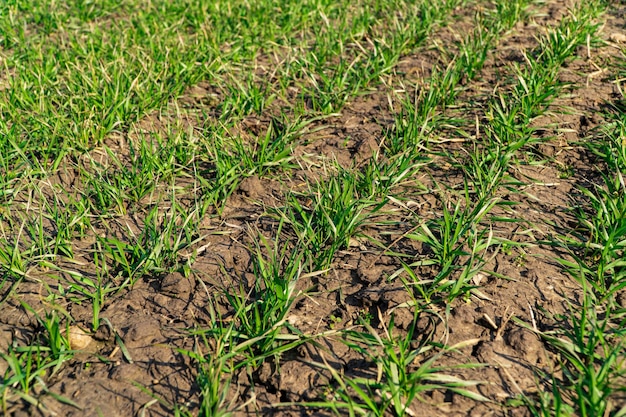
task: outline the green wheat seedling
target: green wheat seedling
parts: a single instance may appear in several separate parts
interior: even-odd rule
[[[34,174],[32,172],[29,168],[25,168],[18,174],[10,164],[9,149],[6,148],[12,148],[11,143],[7,144],[0,144],[0,172],[4,173],[0,177],[0,220],[4,217],[6,212],[16,196],[24,186],[24,182],[23,178],[27,178]]]
[[[451,374],[456,369],[473,367],[478,365],[438,366],[437,362],[446,354],[476,342],[472,341],[460,343],[456,346],[439,348],[431,339],[433,334],[418,335],[414,333],[415,326],[409,326],[409,331],[403,335],[394,334],[394,325],[393,314],[388,326],[384,326],[384,320],[379,311],[383,330],[381,335],[367,323],[363,323],[364,331],[352,330],[345,331],[343,340],[346,345],[375,364],[377,371],[375,376],[351,377],[340,373],[326,362],[318,365],[331,373],[334,385],[329,391],[328,402],[305,403],[304,405],[330,409],[338,415],[366,415],[385,416],[391,411],[398,416],[411,416],[416,414],[411,408],[416,404],[414,400],[423,400],[422,394],[431,391],[441,389],[478,401],[489,401],[488,399],[469,389],[481,383],[478,381],[464,380]],[[415,321],[420,316],[416,313]]]
[[[235,409],[235,404],[227,404],[227,397],[231,381],[229,379],[234,371],[234,359],[233,355],[228,355],[227,349],[231,347],[232,337],[232,329],[227,329],[214,341],[214,350],[203,355],[199,352],[193,356],[199,361],[199,369],[196,381],[200,389],[201,402],[199,415],[204,416],[227,416],[231,414],[224,410]],[[209,347],[209,342],[203,334],[203,343]]]
[[[377,36],[373,41],[373,51],[366,55],[366,60],[359,72],[358,78],[367,80],[362,87],[368,87],[370,83],[374,83],[377,79],[393,70],[400,58],[413,53],[425,43],[434,30],[441,26],[447,26],[450,22],[453,10],[464,5],[462,0],[439,0],[435,1],[423,1],[408,8],[404,19],[393,13],[394,7],[406,8],[406,4],[391,4],[387,7],[380,5],[376,13],[391,14],[390,23],[386,23],[394,30],[389,30],[383,25],[378,25],[372,30]],[[357,44],[362,51],[367,48]]]
[[[69,258],[73,257],[71,241],[72,236],[68,233],[67,227],[61,222],[54,222],[60,215],[58,206],[59,202],[55,196],[51,197],[55,200],[54,206],[48,202],[48,197],[40,187],[38,181],[32,184],[29,190],[25,201],[13,204],[12,215],[2,216],[6,223],[0,220],[0,236],[5,236],[4,250],[0,249],[4,254],[0,255],[5,261],[4,265],[13,267],[15,273],[16,262],[23,269],[25,265],[19,261],[20,258],[27,259],[33,264],[40,264],[54,262],[60,255]],[[7,243],[13,239],[13,254],[9,256]],[[50,232],[50,228],[55,228],[54,232]]]
[[[267,357],[274,357],[277,364],[282,354],[308,341],[311,338],[300,335],[290,335],[280,331],[286,325],[284,320],[276,321],[262,333],[252,337],[248,334],[243,334],[237,320],[228,320],[217,313],[216,300],[210,300],[208,308],[211,318],[209,327],[204,329],[193,329],[188,333],[196,339],[193,351],[180,349],[178,351],[194,360],[197,371],[196,383],[199,394],[199,410],[190,410],[185,406],[167,404],[178,415],[189,417],[196,415],[207,417],[214,416],[228,416],[237,411],[242,410],[255,401],[254,395],[242,402],[242,392],[233,390],[233,381],[239,373],[245,372],[250,376]],[[269,340],[273,346],[270,350],[264,352],[258,347],[267,346]],[[242,317],[237,311],[236,316]],[[249,314],[242,311],[241,314]]]
[[[177,203],[174,196],[170,208],[164,211],[156,205],[146,216],[141,234],[135,235],[129,229],[130,241],[122,240],[112,236],[98,237],[95,250],[103,254],[111,263],[113,272],[119,280],[118,290],[133,286],[138,279],[149,274],[160,274],[179,269],[183,260],[181,256],[182,251],[189,248],[204,237],[197,235],[197,208],[189,212]]]
[[[572,209],[578,224],[573,231],[573,238],[565,238],[561,244],[568,248],[572,259],[557,259],[571,275],[582,284],[590,286],[599,303],[612,299],[626,287],[626,262],[624,258],[626,251],[626,182],[623,177],[626,172],[626,153],[621,134],[622,121],[618,119],[615,123],[604,128],[604,132],[600,137],[587,139],[585,146],[603,161],[608,170],[599,172],[601,181],[597,184],[592,183],[587,187],[579,187],[580,195],[579,204]]]
[[[19,280],[26,276],[29,268],[29,261],[28,254],[21,250],[19,246],[19,240],[9,241],[3,238],[0,238],[0,266],[2,269],[3,275],[10,277],[15,280]]]
[[[619,115],[612,124],[605,125],[599,137],[589,138],[585,146],[603,161],[608,170],[601,172],[599,184],[591,184],[589,188],[580,187],[580,204],[572,209],[578,223],[570,236],[561,238],[557,244],[565,248],[570,258],[556,258],[566,273],[579,283],[583,292],[579,306],[568,302],[571,315],[556,318],[562,321],[556,330],[551,332],[538,332],[548,345],[558,353],[559,364],[564,373],[561,379],[551,378],[553,396],[542,395],[537,401],[527,400],[534,415],[582,415],[586,416],[607,415],[626,415],[620,382],[624,375],[624,356],[623,307],[617,304],[617,296],[626,286],[626,263],[624,257],[626,226],[623,221],[625,210],[623,195],[626,189],[623,177],[626,167],[621,136],[620,119]]]
[[[458,1],[423,1],[405,8],[407,15],[402,21],[385,7],[376,7],[372,10],[370,5],[359,8],[357,15],[349,19],[344,15],[338,15],[331,23],[329,19],[324,19],[321,33],[317,33],[315,46],[295,65],[291,64],[291,70],[299,73],[305,84],[301,87],[300,97],[314,110],[326,114],[340,111],[349,98],[380,83],[383,76],[391,71],[401,56],[420,46],[435,27],[449,18],[449,12],[461,2]]]
[[[473,195],[475,200],[481,201],[485,201],[496,196],[501,187],[513,192],[517,191],[517,187],[524,184],[507,173],[513,156],[510,152],[506,152],[501,145],[492,143],[483,148],[476,147],[471,151],[466,151],[467,155],[466,159],[460,158],[453,158],[452,164],[456,167],[464,172],[465,178],[469,192]],[[500,200],[497,205],[501,206],[506,203]]]
[[[73,257],[71,246],[69,241],[62,239],[62,236],[56,235],[52,235],[48,233],[44,224],[44,217],[42,213],[33,216],[29,219],[25,220],[25,237],[30,247],[29,252],[32,256],[42,261],[54,261],[58,254],[69,258]]]
[[[443,99],[446,90],[442,87],[451,83],[448,79],[453,76],[450,71],[436,71],[428,81],[428,87],[420,90],[413,98],[408,97],[403,99],[400,111],[397,115],[394,129],[388,132],[385,144],[387,148],[386,155],[393,155],[403,152],[411,151],[415,154],[427,144],[427,138],[431,131],[447,124],[454,125],[454,120],[436,112]]]
[[[194,330],[190,333],[196,337],[196,343],[193,351],[179,350],[179,352],[189,357],[195,361],[197,371],[196,384],[199,391],[200,402],[197,414],[179,405],[167,405],[174,409],[176,415],[189,417],[196,415],[204,417],[223,416],[229,416],[238,408],[235,402],[238,398],[236,392],[229,401],[229,395],[233,394],[230,389],[235,372],[237,360],[243,350],[237,343],[233,323],[225,327],[217,316],[212,321],[214,328],[209,330]],[[215,310],[211,308],[213,315]]]
[[[90,210],[99,214],[124,215],[126,212],[125,203],[123,197],[123,189],[116,183],[116,179],[103,170],[88,176],[85,184],[85,194],[90,204]]]
[[[32,348],[26,349],[21,349],[13,344],[8,347],[7,352],[0,352],[0,356],[4,363],[2,367],[6,369],[0,385],[1,400],[0,400],[4,414],[7,414],[7,408],[15,398],[21,399],[35,405],[39,402],[30,394],[33,385],[37,382],[37,378],[43,373],[42,367],[43,355],[38,355],[38,351]]]
[[[206,129],[204,142],[211,166],[209,170],[203,173],[207,178],[201,178],[203,188],[207,190],[204,199],[220,211],[227,199],[237,188],[243,179],[255,175],[262,177],[275,173],[287,171],[298,166],[293,163],[292,152],[297,140],[303,133],[308,131],[308,126],[319,118],[299,118],[290,122],[283,118],[272,118],[266,132],[257,138],[245,139],[240,136],[230,137],[224,126]]]
[[[88,232],[92,230],[90,206],[87,200],[83,197],[75,197],[69,194],[59,198],[60,193],[53,195],[52,202],[48,199],[44,199],[43,204],[42,215],[50,224],[53,231],[51,234],[52,241],[52,245],[55,249],[56,253],[70,259],[74,258],[73,240],[84,238]]]
[[[93,275],[67,270],[61,271],[69,277],[62,279],[69,283],[62,293],[70,299],[77,301],[81,298],[90,302],[92,306],[92,327],[94,331],[100,327],[100,312],[110,296],[134,285],[137,280],[148,275],[157,275],[175,270],[185,269],[193,256],[191,252],[183,254],[183,252],[188,251],[204,237],[197,234],[197,210],[187,212],[175,202],[164,215],[157,207],[150,211],[144,221],[143,232],[137,236],[130,233],[131,241],[122,240],[112,236],[97,237],[92,255],[94,263],[95,271]]]
[[[91,202],[93,211],[104,214],[122,215],[126,213],[129,208],[133,212],[144,198],[152,197],[156,193],[159,183],[169,183],[178,168],[176,162],[173,149],[167,144],[159,144],[158,137],[154,146],[147,138],[141,138],[137,143],[129,142],[129,163],[123,162],[114,150],[107,147],[103,147],[108,162],[104,164],[91,160],[91,168],[82,172],[83,180],[86,189],[85,193]]]
[[[444,201],[441,217],[423,222],[411,233],[406,234],[406,238],[424,243],[431,253],[412,263],[404,264],[403,268],[390,277],[394,278],[403,273],[408,273],[414,287],[420,296],[427,304],[436,300],[432,297],[441,297],[449,302],[460,296],[469,294],[475,287],[472,278],[481,271],[487,261],[486,257],[487,249],[496,244],[490,228],[481,226],[481,221],[498,202],[497,198],[482,199],[472,203],[466,186],[464,200],[459,201],[454,204]],[[434,267],[436,271],[432,279],[426,280],[419,278],[415,269],[426,266]]]
[[[106,255],[102,255],[103,249],[100,245],[99,249],[94,252],[93,257],[95,272],[95,277],[91,277],[75,271],[65,271],[67,278],[61,279],[60,295],[65,297],[71,301],[81,303],[85,301],[90,302],[92,307],[92,330],[97,331],[100,326],[100,313],[105,304],[110,293],[112,295],[119,291],[119,287],[114,280],[110,280],[109,269],[106,260]],[[62,285],[67,283],[66,288]],[[95,243],[98,249],[99,244]]]
[[[370,196],[374,199],[379,199],[383,200],[392,194],[400,195],[394,191],[399,188],[404,187],[421,188],[419,183],[415,179],[421,169],[425,167],[431,162],[430,158],[423,156],[416,157],[412,152],[404,152],[389,158],[384,158],[377,153],[367,160],[359,170],[357,188],[362,195]]]
[[[531,1],[525,0],[516,1],[497,1],[495,9],[477,16],[474,31],[461,41],[458,54],[443,68],[435,67],[425,86],[416,93],[414,98],[405,98],[401,103],[401,110],[396,119],[396,127],[387,143],[388,153],[392,155],[405,150],[418,150],[433,132],[446,127],[463,125],[466,121],[446,115],[443,110],[455,102],[462,81],[472,81],[482,68],[489,52],[496,46],[497,40],[502,34],[513,27],[517,21],[525,17],[525,10]]]
[[[474,79],[482,69],[490,51],[496,46],[499,39],[519,22],[528,17],[527,7],[534,1],[530,0],[518,0],[512,1],[496,0],[494,9],[486,10],[483,14],[476,16],[476,24],[473,32],[462,40],[459,46],[458,56],[455,60],[453,72],[455,74],[453,78],[454,84],[444,86],[453,96],[445,98],[444,105],[449,100],[453,100],[456,84],[464,80],[469,81]]]
[[[605,115],[609,123],[604,125],[599,135],[584,143],[584,146],[606,164],[610,171],[626,173],[626,144],[623,138],[626,134],[626,117],[623,112],[616,108],[614,111]],[[623,184],[623,180],[617,177],[618,180]],[[616,183],[614,188],[618,188]]]
[[[619,400],[612,402],[611,398],[620,398],[618,393],[621,388],[618,382],[625,372],[626,357],[624,351],[625,335],[623,329],[612,320],[616,312],[610,304],[600,303],[587,287],[583,285],[582,305],[576,307],[569,302],[569,315],[554,317],[559,323],[557,330],[551,331],[539,331],[534,329],[547,345],[559,355],[556,368],[561,370],[562,376],[559,380],[553,375],[541,374],[552,386],[552,397],[542,394],[537,402],[526,397],[531,413],[538,416],[583,416],[626,415],[626,409]],[[533,328],[520,322],[524,327]]]
[[[303,96],[309,99],[311,107],[315,110],[327,114],[335,113],[339,111],[346,101],[358,88],[354,83],[350,83],[350,78],[355,77],[353,69],[358,63],[361,57],[357,55],[351,62],[341,59],[337,65],[329,70],[321,70],[316,68],[313,74],[307,75],[313,84],[313,88],[310,93],[305,89],[303,89]],[[312,60],[319,61],[319,57],[313,55]],[[313,66],[309,64],[304,67]]]
[[[54,366],[58,363],[57,361],[51,362],[46,358],[46,354],[43,350],[41,346],[35,345],[25,347],[10,345],[6,353],[0,351],[0,357],[6,364],[6,370],[0,383],[0,404],[4,413],[7,414],[7,408],[15,402],[20,400],[30,404],[36,407],[42,405],[34,393],[35,387],[40,388],[45,392],[46,386],[43,381],[47,368]]]
[[[564,85],[557,78],[559,68],[573,55],[577,47],[585,44],[595,33],[597,26],[592,20],[601,10],[601,3],[591,3],[578,6],[573,12],[573,17],[566,17],[557,28],[549,31],[539,39],[539,46],[530,54],[526,54],[526,67],[515,66],[514,69],[518,82],[513,88],[512,94],[506,96],[499,94],[490,103],[486,113],[489,123],[485,125],[485,144],[487,148],[492,148],[503,156],[502,172],[507,169],[508,162],[519,149],[540,139],[534,137],[535,128],[531,124],[536,117],[544,113],[550,104],[563,89]]]
[[[264,111],[272,102],[274,98],[274,94],[270,92],[270,85],[260,85],[258,80],[254,80],[251,74],[244,80],[233,79],[232,84],[228,84],[228,89],[227,98],[219,105],[220,116],[220,120],[230,122],[240,119],[250,114],[262,115]]]
[[[255,174],[262,177],[267,175],[271,172],[278,173],[288,171],[292,168],[298,167],[293,161],[292,151],[299,137],[306,131],[308,131],[308,126],[320,118],[298,118],[291,122],[283,116],[281,119],[273,117],[264,136],[259,137],[254,143],[246,144],[239,138],[234,139],[234,155],[242,161],[242,169],[246,177]]]
[[[330,266],[334,255],[338,250],[348,248],[351,238],[357,234],[360,227],[384,205],[385,201],[379,201],[364,193],[372,186],[361,181],[361,174],[352,172],[338,167],[338,173],[331,175],[328,179],[319,181],[314,184],[308,184],[308,191],[301,193],[292,193],[287,198],[287,206],[277,210],[279,216],[289,224],[300,242],[307,248],[310,258],[316,260],[316,269],[325,269]]]
[[[221,127],[220,128],[210,129],[204,133],[206,150],[210,167],[199,172],[198,178],[204,191],[203,198],[207,204],[218,208],[218,212],[223,206],[227,198],[234,192],[244,176],[242,172],[241,161],[228,148],[225,129]]]
[[[42,328],[30,344],[22,346],[14,339],[6,352],[0,352],[0,358],[4,363],[2,367],[6,371],[0,378],[0,406],[6,415],[8,406],[19,399],[45,411],[45,408],[38,398],[43,395],[49,394],[59,401],[78,407],[75,403],[68,399],[53,393],[48,390],[46,382],[59,372],[61,368],[73,355],[67,335],[67,326],[62,326],[60,318],[56,312],[47,312],[43,318],[33,310],[29,305],[23,304],[25,308],[35,315]]]
[[[585,146],[603,161],[608,168],[608,172],[600,171],[601,183],[592,185],[588,188],[580,187],[580,192],[591,205],[586,209],[580,207],[576,210],[577,219],[588,237],[586,247],[595,252],[592,256],[607,260],[623,258],[623,253],[626,246],[626,192],[626,148],[623,139],[624,120],[619,120],[613,125],[606,129],[607,133],[596,140],[588,140]]]
[[[255,247],[251,250],[253,254],[252,264],[255,280],[250,289],[246,290],[242,285],[237,289],[225,291],[225,297],[233,310],[235,325],[233,329],[234,335],[242,341],[256,340],[249,347],[248,357],[250,362],[257,366],[266,358],[271,356],[278,358],[282,352],[288,350],[298,343],[297,330],[286,323],[287,316],[296,298],[300,294],[296,290],[298,279],[307,276],[315,276],[321,272],[304,272],[312,269],[312,261],[305,250],[298,246],[292,247],[290,243],[271,242],[260,234],[258,239],[255,243]],[[297,332],[295,336],[286,333],[288,329]],[[282,225],[278,226],[281,231]]]
[[[41,222],[42,218],[40,217],[34,221],[29,219],[21,220],[19,225],[12,221],[13,232],[6,237],[0,236],[0,271],[8,275],[11,280],[19,281],[28,276],[31,269],[39,265],[46,266],[56,258],[57,247],[54,243],[54,239],[49,236],[43,229]]]
[[[525,55],[526,63],[524,67],[514,66],[518,82],[506,99],[501,93],[492,100],[487,111],[488,124],[487,135],[490,141],[504,145],[503,153],[512,154],[526,145],[538,140],[533,135],[535,128],[531,127],[531,122],[538,116],[544,113],[552,102],[563,89],[564,85],[558,79],[559,68],[574,55],[577,47],[584,45],[595,36],[598,26],[593,20],[603,11],[603,1],[582,2],[571,11],[571,15],[564,18],[556,28],[550,30],[538,39],[539,46],[529,54]]]
[[[130,163],[121,168],[123,175],[121,183],[125,190],[126,199],[133,203],[139,203],[155,189],[159,182],[169,184],[176,172],[182,168],[177,162],[172,148],[176,143],[175,132],[166,132],[166,140],[157,135],[150,137],[139,136],[139,140],[129,142],[128,147]],[[185,159],[186,155],[182,155],[181,159]],[[193,149],[193,145],[188,147]]]
[[[571,242],[570,245],[574,248],[578,247],[582,249],[582,256],[574,254],[574,263],[561,259],[561,263],[574,270],[579,270],[575,277],[580,276],[589,279],[600,299],[614,295],[626,286],[626,262],[623,257],[626,252],[626,223],[624,219],[626,212],[623,195],[624,189],[618,194],[611,193],[602,188],[598,187],[595,194],[587,190],[583,190],[591,204],[593,212],[591,218],[582,210],[578,211],[581,228],[588,237],[581,243]]]
[[[46,350],[48,350],[52,359],[58,360],[58,364],[53,369],[51,374],[55,374],[60,368],[61,364],[72,356],[71,348],[68,335],[69,322],[64,328],[61,324],[60,317],[56,311],[52,311],[50,312],[45,312],[45,316],[43,317],[35,313],[38,321],[43,329],[44,336],[46,344]]]

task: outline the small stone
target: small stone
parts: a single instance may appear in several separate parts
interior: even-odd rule
[[[70,345],[71,349],[76,350],[81,350],[86,348],[93,340],[91,336],[81,328],[77,326],[70,326],[67,337]]]
[[[609,39],[611,42],[618,43],[626,43],[626,35],[621,33],[612,33],[609,37]]]

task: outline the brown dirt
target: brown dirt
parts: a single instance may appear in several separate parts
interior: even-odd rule
[[[287,191],[305,180],[323,176],[323,160],[335,160],[346,168],[358,166],[380,150],[385,133],[394,123],[390,104],[398,98],[383,84],[369,94],[351,99],[339,115],[316,122],[294,153],[305,169],[297,170],[290,179],[249,177],[242,182],[225,204],[223,214],[203,220],[206,236],[196,247],[202,247],[188,278],[178,272],[143,278],[130,289],[108,300],[100,315],[110,321],[112,327],[102,326],[89,346],[67,364],[48,382],[49,389],[80,404],[80,410],[43,396],[47,409],[68,416],[164,416],[173,414],[169,404],[185,404],[192,410],[198,401],[194,362],[179,350],[193,350],[198,341],[187,330],[207,326],[211,321],[210,305],[218,291],[240,281],[249,286],[254,278],[250,269],[253,229],[272,237],[276,224],[264,215],[266,207],[279,206]],[[502,200],[518,202],[509,213],[497,208],[494,213],[525,219],[524,223],[494,223],[494,233],[499,237],[532,245],[497,254],[487,267],[495,274],[484,274],[479,288],[483,296],[453,302],[447,315],[443,307],[434,314],[424,313],[416,323],[416,334],[428,334],[450,345],[470,341],[468,345],[439,359],[442,366],[472,363],[485,366],[455,371],[457,376],[482,382],[476,390],[493,402],[479,403],[447,391],[434,390],[412,406],[416,416],[528,415],[524,409],[501,406],[522,392],[529,394],[544,389],[534,370],[551,371],[555,358],[535,334],[514,323],[512,317],[544,329],[555,324],[539,308],[554,314],[567,313],[567,301],[576,303],[579,288],[551,259],[563,255],[536,242],[567,229],[572,219],[567,210],[576,187],[586,184],[594,159],[575,143],[604,121],[599,114],[605,102],[616,99],[616,87],[604,67],[622,46],[611,42],[581,54],[561,72],[561,79],[579,87],[552,105],[553,112],[536,120],[537,126],[547,126],[539,133],[548,139],[533,150],[547,161],[541,165],[516,165],[510,174],[524,183],[523,192],[498,195]],[[287,320],[306,335],[352,327],[360,316],[371,315],[373,325],[382,331],[393,312],[399,335],[413,325],[413,311],[405,306],[412,298],[398,279],[387,279],[402,266],[396,257],[385,255],[365,238],[337,254],[329,273],[301,280],[297,289],[308,293],[298,298]],[[331,373],[313,364],[325,362],[346,376],[377,374],[373,364],[343,343],[339,332],[304,345],[282,357],[278,368],[270,359],[257,369],[235,375],[231,385],[231,399],[237,404],[249,403],[235,415],[325,415],[330,413],[298,407],[276,408],[275,403],[318,401],[333,385]],[[41,326],[25,304],[40,312],[60,300],[48,300],[49,288],[61,285],[43,270],[36,279],[21,283],[0,313],[0,350],[5,350],[10,340],[30,340]],[[171,128],[200,128],[203,117],[217,117],[216,104],[222,94],[205,82],[190,89],[171,106],[186,115],[181,123],[174,110],[148,116],[120,138],[111,138],[108,146],[128,155],[123,143],[136,139],[139,131],[148,134]],[[534,43],[533,36],[564,9],[554,3],[532,24],[518,25],[502,42],[475,82],[468,85],[460,101],[473,96],[475,104],[487,99],[501,79],[502,68],[512,61],[523,62],[520,50]],[[412,226],[403,220],[416,213],[423,217],[440,215],[440,202],[432,194],[406,189],[413,206],[390,203],[383,210],[385,219],[397,221],[394,231],[380,226],[367,228],[364,233],[385,243],[391,250],[418,256],[427,249],[402,237]],[[432,50],[404,57],[392,79],[396,86],[423,75],[440,58]],[[412,185],[431,184],[429,177],[453,187],[460,183],[461,173],[428,167]],[[71,302],[61,305],[78,324],[88,329],[92,317],[91,305]],[[251,137],[264,134],[270,118],[248,116],[237,128]],[[624,31],[617,11],[609,13],[601,35],[605,39]],[[18,403],[8,413],[15,416],[48,414]],[[451,27],[441,31],[442,38],[457,36]],[[119,349],[115,333],[123,340],[129,355]],[[58,181],[72,187],[75,176]],[[563,176],[563,167],[571,167],[573,175]],[[570,108],[568,115],[558,109]]]

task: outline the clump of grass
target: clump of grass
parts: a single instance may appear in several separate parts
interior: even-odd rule
[[[315,260],[315,269],[324,269],[330,266],[334,255],[338,250],[348,248],[351,239],[358,233],[359,228],[385,204],[385,200],[380,201],[367,193],[371,190],[372,183],[363,180],[362,174],[337,167],[337,173],[332,174],[326,179],[308,185],[308,190],[303,193],[292,193],[287,198],[287,206],[278,210],[278,214],[290,225],[298,240],[304,245],[310,258]]]
[[[314,117],[298,119],[290,122],[284,119],[272,118],[265,133],[256,138],[245,139],[241,136],[231,136],[223,126],[206,129],[204,145],[211,161],[210,168],[200,173],[205,177],[201,179],[202,185],[205,190],[204,200],[220,212],[229,196],[234,192],[243,179],[254,175],[264,177],[283,172],[287,172],[298,165],[293,164],[292,152],[297,140],[304,132],[308,131],[308,126],[318,119]]]
[[[441,217],[420,223],[412,232],[406,234],[406,238],[425,244],[431,254],[410,263],[403,264],[403,268],[391,276],[392,279],[404,272],[408,274],[408,283],[419,295],[419,299],[424,301],[428,306],[431,302],[444,300],[449,303],[460,296],[467,296],[475,287],[472,278],[482,270],[487,261],[487,250],[496,243],[489,227],[481,226],[481,221],[497,203],[497,198],[481,199],[472,203],[466,186],[465,191],[465,199],[452,204],[444,200]],[[433,279],[422,279],[416,270],[423,267],[435,268]]]
[[[248,341],[238,344],[238,339],[235,335],[234,325],[224,326],[221,322],[219,317],[215,316],[215,310],[211,308],[215,327],[211,329],[193,330],[189,334],[196,338],[197,342],[193,351],[179,349],[179,352],[191,358],[194,362],[197,370],[196,383],[199,393],[199,406],[196,414],[186,407],[179,405],[173,405],[161,400],[167,406],[173,409],[177,415],[190,417],[196,415],[205,417],[214,416],[230,416],[235,411],[246,406],[237,403],[239,394],[229,390],[237,369],[238,357],[248,349]]]
[[[272,242],[260,234],[251,249],[253,270],[255,278],[249,290],[242,283],[223,290],[223,299],[229,307],[228,318],[219,315],[217,306],[210,305],[211,324],[208,328],[192,330],[191,334],[199,338],[194,351],[178,350],[196,361],[198,373],[196,380],[199,389],[200,401],[199,413],[204,416],[229,415],[234,411],[245,407],[253,398],[243,403],[237,402],[239,393],[228,392],[231,382],[237,373],[243,371],[250,374],[257,369],[269,358],[278,366],[283,355],[310,339],[288,323],[287,316],[300,293],[295,290],[299,280],[318,273],[305,273],[311,266],[311,260],[306,257],[306,251],[299,247],[292,248],[289,243]],[[185,415],[192,415],[189,411],[176,406]]]
[[[454,127],[464,124],[463,120],[449,116],[444,113],[445,108],[453,105],[458,94],[463,89],[462,84],[473,80],[483,67],[489,52],[495,47],[500,36],[514,26],[516,22],[525,17],[525,10],[530,2],[525,0],[515,1],[496,1],[495,9],[476,15],[474,30],[460,42],[458,53],[443,68],[435,67],[430,77],[423,86],[416,86],[414,98],[403,99],[400,112],[396,118],[396,127],[391,133],[387,144],[387,153],[391,155],[408,150],[415,152],[427,144],[432,133],[445,127]]]
[[[298,294],[296,287],[299,278],[303,275],[310,262],[305,251],[298,247],[291,248],[289,243],[280,244],[276,241],[272,243],[262,236],[259,236],[260,241],[253,250],[254,257],[252,261],[253,271],[256,279],[248,291],[241,283],[239,288],[232,291],[227,290],[225,296],[234,312],[235,334],[243,340],[257,339],[256,344],[250,346],[249,357],[253,360],[262,362],[266,356],[277,355],[285,349],[280,342],[281,334],[286,327],[286,318]]]
[[[117,289],[121,290],[133,286],[138,279],[148,274],[157,274],[178,270],[186,260],[180,254],[203,238],[196,233],[198,221],[198,209],[188,211],[173,198],[170,208],[166,210],[156,205],[146,216],[141,232],[137,235],[128,229],[130,239],[122,239],[112,236],[97,237],[94,251],[100,254],[110,262],[116,280],[118,280]]]
[[[572,58],[579,46],[584,45],[595,36],[598,26],[594,19],[603,11],[603,2],[599,1],[581,2],[571,11],[571,15],[563,19],[556,28],[550,29],[538,39],[539,45],[531,54],[525,54],[526,65],[515,67],[517,83],[513,87],[510,94],[500,94],[491,101],[487,114],[489,122],[486,132],[489,141],[503,145],[502,151],[508,155],[537,140],[533,135],[535,128],[532,124],[533,119],[542,114],[563,89],[564,85],[558,78],[559,70],[564,63]]]
[[[301,404],[333,410],[336,414],[385,416],[391,411],[398,416],[410,416],[415,415],[416,400],[423,400],[422,394],[435,390],[442,389],[478,401],[489,401],[487,398],[471,390],[479,381],[464,380],[453,375],[454,370],[472,367],[477,365],[438,366],[437,361],[447,354],[477,341],[464,342],[450,347],[441,347],[432,341],[432,334],[417,335],[414,326],[410,326],[406,334],[395,334],[393,314],[387,327],[384,323],[384,319],[379,311],[379,319],[382,324],[382,335],[366,322],[362,322],[363,330],[348,330],[344,332],[344,343],[355,352],[362,355],[376,367],[375,375],[369,375],[366,371],[364,376],[356,377],[341,373],[325,361],[316,365],[330,372],[332,378],[326,401]],[[418,319],[420,313],[416,310],[414,321]]]
[[[49,390],[45,382],[57,374],[63,366],[73,355],[68,337],[69,322],[65,327],[61,323],[61,319],[56,311],[47,312],[43,318],[28,305],[23,302],[23,307],[37,317],[40,328],[34,335],[32,340],[25,344],[21,343],[15,338],[8,344],[7,352],[0,352],[0,358],[4,372],[0,377],[0,409],[6,414],[9,406],[17,401],[22,401],[46,413],[47,409],[41,401],[42,397],[48,395],[61,402],[80,408],[76,403]]]
[[[621,380],[626,372],[624,365],[626,358],[624,354],[624,331],[618,323],[613,322],[617,312],[612,304],[602,303],[593,294],[589,287],[583,286],[582,305],[574,305],[568,301],[569,314],[553,317],[558,324],[556,330],[548,331],[541,331],[534,329],[550,348],[558,354],[552,374],[539,371],[545,383],[551,385],[551,391],[542,392],[537,399],[525,398],[531,412],[534,416],[583,416],[624,415],[626,407],[619,405],[623,403]]]

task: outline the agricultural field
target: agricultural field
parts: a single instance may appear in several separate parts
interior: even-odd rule
[[[0,414],[8,416],[424,416],[626,416],[626,4],[616,1],[578,0],[176,0],[7,0],[0,2]]]

